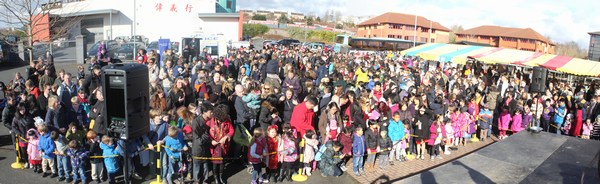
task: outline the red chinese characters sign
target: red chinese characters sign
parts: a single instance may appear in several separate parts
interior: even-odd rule
[[[178,7],[184,7],[183,12],[190,13],[191,13],[193,8],[192,4],[180,4],[172,3],[170,4],[156,3],[155,7],[154,7],[156,12],[163,12],[163,7],[167,7],[164,10],[164,12],[178,13]]]

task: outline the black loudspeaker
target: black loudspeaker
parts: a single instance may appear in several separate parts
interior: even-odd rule
[[[104,94],[106,105],[106,109],[107,115],[105,121],[110,135],[114,137],[119,137],[125,140],[138,138],[146,134],[149,130],[149,82],[148,69],[146,65],[134,63],[121,63],[108,65],[102,68],[102,74]]]
[[[546,83],[548,71],[548,69],[541,67],[535,67],[534,66],[531,80],[531,84],[529,89],[530,93],[545,93],[546,91]]]

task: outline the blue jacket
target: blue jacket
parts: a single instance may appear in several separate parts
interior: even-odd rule
[[[45,134],[40,136],[38,146],[38,150],[44,153],[43,158],[49,159],[53,159],[57,156],[54,153],[55,149],[55,145],[53,140],[50,138],[50,134],[48,133]]]
[[[404,126],[401,120],[397,122],[392,119],[389,120],[388,133],[388,137],[394,142],[402,140],[402,139],[405,135],[404,130]]]
[[[359,136],[355,134],[354,133],[354,137],[352,147],[352,152],[353,156],[364,156],[366,149],[365,143],[364,136]]]
[[[556,109],[556,112],[553,118],[555,124],[558,125],[562,125],[564,121],[566,114],[566,110],[567,112],[566,106],[564,106]]]
[[[168,156],[175,159],[179,159],[181,155],[182,154],[180,154],[183,148],[186,147],[184,140],[179,138],[180,137],[174,138],[167,136],[164,140],[166,148],[165,151]]]
[[[114,155],[118,155],[120,152],[120,148],[119,148],[114,144],[110,146],[103,143],[100,143],[100,147],[103,151],[102,157],[103,155],[104,157],[104,164],[107,169],[109,173],[117,173],[119,170],[118,157],[114,157]]]

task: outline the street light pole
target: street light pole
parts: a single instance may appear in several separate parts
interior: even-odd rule
[[[133,0],[134,6],[133,11],[134,9],[133,18],[132,34],[133,46],[133,54],[132,59],[135,63],[136,58],[137,60],[136,52],[137,48],[135,36],[136,34],[136,27],[137,21],[136,19],[137,9],[136,5],[137,6],[136,0]]]

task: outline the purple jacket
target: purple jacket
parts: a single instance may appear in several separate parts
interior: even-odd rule
[[[527,115],[523,115],[522,128],[527,128],[528,125],[532,122],[533,118],[532,114],[525,114]]]
[[[554,112],[554,109],[550,106],[546,107],[545,106],[543,113],[542,112],[542,117],[544,120],[549,121],[553,112]]]

